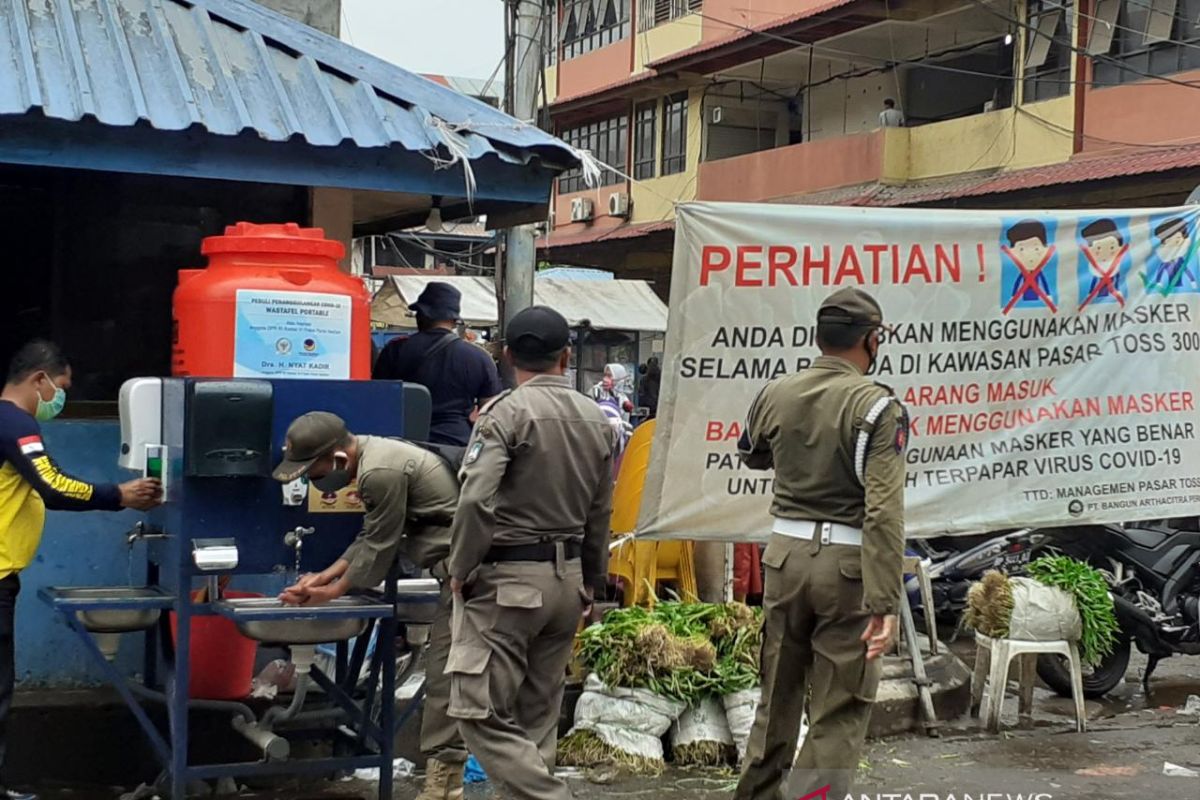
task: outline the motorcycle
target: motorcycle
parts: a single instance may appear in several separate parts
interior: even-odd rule
[[[1004,533],[932,565],[929,571],[934,590],[934,606],[940,620],[961,619],[969,586],[991,568],[1019,576],[1027,564],[1043,555],[1066,555],[1088,563],[1100,571],[1108,582],[1121,632],[1111,653],[1084,675],[1084,695],[1098,699],[1123,681],[1134,645],[1149,658],[1142,685],[1148,694],[1150,677],[1161,660],[1175,654],[1200,655],[1200,519],[1189,518],[1118,525],[1100,525],[1071,528],[1026,529]],[[1071,695],[1069,673],[1065,658],[1041,655],[1038,662],[1038,676],[1057,693],[1067,698]]]

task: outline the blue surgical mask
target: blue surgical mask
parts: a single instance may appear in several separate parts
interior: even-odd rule
[[[39,421],[43,422],[51,420],[58,416],[62,411],[66,402],[66,391],[61,387],[55,385],[55,392],[51,400],[47,401],[42,398],[39,390],[38,403],[35,414],[35,418]]]

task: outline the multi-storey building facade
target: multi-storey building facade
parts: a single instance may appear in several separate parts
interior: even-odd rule
[[[600,266],[667,287],[675,201],[718,200],[878,206],[1061,207],[1181,203],[1200,180],[1200,0],[548,0],[544,31],[547,44],[544,98],[555,132],[613,167],[600,189],[587,189],[576,174],[559,179],[544,251],[553,261]],[[902,127],[882,126],[885,99],[905,118]]]

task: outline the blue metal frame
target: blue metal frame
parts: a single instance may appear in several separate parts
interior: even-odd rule
[[[306,542],[302,553],[310,566],[339,552],[359,530],[360,517],[344,514],[310,515],[306,508],[282,507],[278,485],[268,478],[186,478],[182,473],[186,410],[191,380],[172,379],[164,383],[163,439],[171,455],[167,469],[173,490],[165,506],[148,516],[149,523],[167,533],[166,538],[148,542],[148,582],[161,593],[150,597],[80,598],[59,587],[47,587],[38,594],[63,617],[128,705],[167,772],[171,797],[183,800],[189,780],[225,777],[317,773],[378,766],[380,800],[392,798],[394,737],[401,723],[410,719],[424,695],[423,686],[398,718],[395,710],[397,570],[393,565],[379,603],[353,608],[295,608],[287,619],[368,618],[378,630],[365,702],[356,702],[357,685],[370,637],[360,636],[350,657],[345,643],[339,643],[334,681],[315,667],[310,674],[342,712],[353,734],[351,754],[338,753],[332,758],[202,765],[188,764],[191,634],[193,617],[219,615],[239,621],[281,618],[278,610],[238,610],[216,603],[193,603],[192,580],[201,576],[192,563],[190,542],[218,531],[236,538],[243,557],[237,574],[271,574],[291,554],[282,541],[282,532],[305,522],[322,530]],[[341,414],[355,433],[404,435],[406,387],[398,383],[333,381],[274,381],[272,444],[279,451],[288,422],[306,410],[325,409]],[[175,613],[175,642],[166,634],[166,617],[146,632],[147,685],[151,685],[159,661],[152,648],[161,647],[170,737],[163,738],[118,670],[104,658],[93,637],[76,616],[79,611],[157,608]],[[371,718],[375,690],[383,697],[378,721]],[[426,431],[408,431],[416,439]]]

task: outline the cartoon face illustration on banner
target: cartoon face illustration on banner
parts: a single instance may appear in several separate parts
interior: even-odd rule
[[[1098,304],[1115,303],[1124,307],[1129,296],[1127,278],[1131,266],[1129,224],[1128,218],[1101,217],[1080,220],[1077,230],[1077,244],[1079,248],[1078,269],[1079,311]]]
[[[1197,245],[1200,240],[1196,237],[1195,220],[1180,216],[1151,218],[1150,223],[1152,230],[1152,252],[1142,276],[1148,292],[1163,295],[1200,292],[1200,264],[1197,260]]]
[[[1002,273],[1000,307],[1006,315],[1015,309],[1028,308],[1058,313],[1058,256],[1055,241],[1056,221],[1027,218],[1004,221],[1000,239]]]

